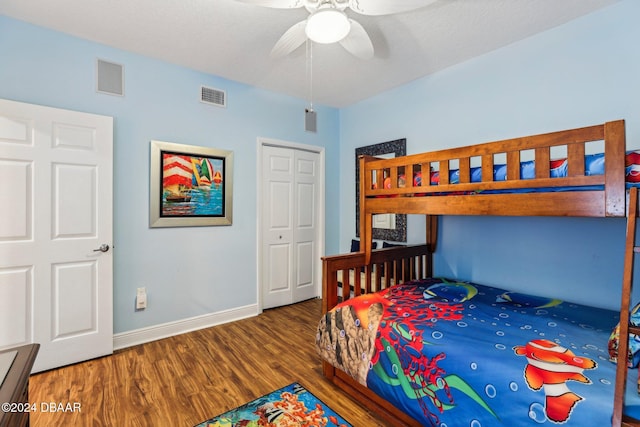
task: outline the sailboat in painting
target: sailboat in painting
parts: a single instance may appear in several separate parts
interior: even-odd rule
[[[213,184],[216,189],[222,182],[222,175],[220,170],[216,170],[213,165],[211,160],[208,158],[204,158],[200,159],[192,158],[193,172],[193,179],[194,185],[196,185],[200,188],[209,189]]]
[[[214,172],[213,181],[213,182],[217,189],[218,188],[222,182],[222,176],[220,171],[216,171]]]
[[[190,156],[171,154],[166,154],[163,163],[163,194],[167,202],[187,202],[191,200],[190,190],[192,187],[192,177],[191,160]]]
[[[206,158],[198,159],[192,157],[192,162],[194,175],[194,179],[198,187],[208,189],[211,185],[211,177],[213,169],[210,161]]]

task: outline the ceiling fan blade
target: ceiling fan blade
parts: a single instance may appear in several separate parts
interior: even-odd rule
[[[438,0],[396,0],[392,1],[388,0],[349,0],[349,7],[354,11],[360,14],[367,15],[383,15],[406,12],[424,7],[437,1]]]
[[[348,35],[343,39],[339,43],[349,52],[360,59],[367,60],[372,58],[374,54],[374,50],[372,42],[365,29],[357,22],[351,19],[350,18],[351,25],[351,29]]]
[[[286,31],[277,42],[271,52],[270,56],[273,58],[279,58],[287,55],[292,52],[304,43],[308,39],[305,32],[306,20],[305,20],[295,24]]]
[[[235,0],[242,3],[260,6],[274,8],[288,9],[295,8],[304,7],[304,0]]]

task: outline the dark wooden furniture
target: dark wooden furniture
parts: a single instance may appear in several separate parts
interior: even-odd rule
[[[360,221],[361,253],[323,257],[323,311],[329,310],[340,301],[371,290],[371,276],[385,272],[380,266],[394,266],[394,272],[401,272],[396,282],[430,276],[432,267],[432,254],[436,247],[437,215],[559,216],[622,217],[627,216],[627,192],[625,188],[625,124],[623,120],[575,129],[387,159],[364,156],[360,157]],[[371,252],[373,214],[410,214],[425,214],[427,219],[426,245],[413,248],[394,248]],[[418,423],[334,367],[324,361],[324,375],[365,406],[375,411],[395,425],[420,425]],[[604,141],[605,165],[604,175],[590,175],[585,172],[586,145],[594,141]],[[624,366],[618,368],[612,425],[640,425],[622,415],[626,369],[624,358],[619,358]],[[559,146],[565,147],[568,170],[567,177],[550,178],[551,149]],[[507,190],[572,186],[596,186],[588,190],[579,191],[483,194],[482,190]],[[628,322],[633,262],[626,261],[620,322]],[[337,271],[352,268],[365,270],[365,282],[339,286],[337,282]],[[522,179],[520,175],[520,161],[526,154],[535,158],[535,179]],[[506,158],[506,181],[494,181],[493,168],[497,157]],[[471,182],[471,160],[479,160],[482,166],[481,182]],[[439,185],[430,185],[429,173],[434,166],[439,170]],[[627,244],[626,257],[632,261],[634,227]],[[459,183],[449,183],[449,170],[459,169]],[[420,186],[412,178],[417,171],[423,172]],[[627,342],[621,338],[619,352],[625,355]],[[635,222],[637,214],[633,211],[628,220]],[[621,325],[621,337],[626,334]],[[355,281],[362,282],[359,274]],[[344,273],[340,277],[350,277]]]
[[[29,378],[33,364],[36,358],[39,348],[39,344],[30,344],[4,351],[2,352],[17,351],[15,358],[0,388],[0,404],[3,404],[3,408],[0,412],[0,427],[11,427],[28,426],[29,422],[30,410],[28,409],[29,401],[28,391],[29,389]]]

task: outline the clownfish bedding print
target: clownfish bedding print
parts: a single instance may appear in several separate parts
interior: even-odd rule
[[[524,346],[518,346],[514,348],[516,355],[525,355],[528,363],[525,369],[525,377],[528,387],[536,391],[544,387],[545,399],[545,411],[549,419],[554,422],[563,423],[567,421],[576,403],[582,400],[582,397],[569,390],[566,383],[570,380],[577,381],[587,384],[592,382],[582,373],[586,369],[593,369],[597,367],[597,363],[592,359],[584,357],[578,357],[571,351],[558,345],[554,342],[544,339],[531,341]]]
[[[608,339],[618,320],[617,312],[519,293],[477,284],[443,279],[428,279],[398,285],[373,294],[362,295],[341,303],[321,318],[316,338],[316,349],[324,359],[426,426],[471,426],[475,427],[560,425],[575,426],[605,426],[611,424],[616,365],[609,360]]]

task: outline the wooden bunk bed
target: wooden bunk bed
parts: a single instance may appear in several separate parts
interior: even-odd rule
[[[361,295],[412,280],[430,278],[433,271],[432,257],[437,241],[437,216],[442,215],[559,216],[606,217],[625,217],[629,211],[627,244],[620,319],[621,327],[619,347],[620,354],[626,354],[627,347],[635,231],[635,220],[637,216],[637,191],[627,191],[625,180],[625,123],[620,120],[598,125],[465,147],[449,149],[389,159],[382,159],[364,156],[360,158],[360,232],[362,252],[323,257],[323,310],[326,317],[336,304]],[[385,213],[426,214],[426,244],[371,251],[372,215]],[[397,408],[346,373],[323,360],[324,375],[360,402],[394,425],[422,425],[418,421]],[[623,357],[617,367],[612,425],[640,425],[622,414],[627,366]],[[604,141],[605,171],[600,175],[591,175],[585,168],[586,147],[593,141]],[[566,176],[552,178],[550,172],[551,154],[555,146],[562,146],[566,155]],[[521,164],[526,156],[532,157],[535,165],[535,177],[521,178]],[[495,166],[498,158],[507,160],[505,180],[495,181]],[[339,283],[338,277],[348,278],[350,269],[363,269],[365,274],[351,275],[356,283]],[[481,180],[473,178],[473,162],[481,164]],[[433,169],[438,170],[438,183],[433,182]],[[554,191],[561,188],[572,188],[580,191]],[[453,183],[454,168],[456,177]]]

